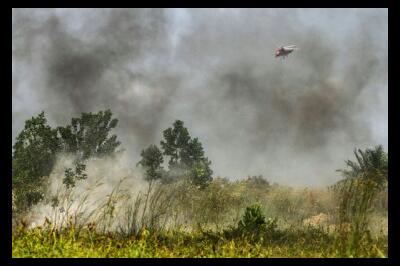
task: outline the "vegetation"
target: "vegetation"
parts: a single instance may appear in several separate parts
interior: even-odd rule
[[[105,111],[101,111],[96,114],[90,113],[82,113],[80,118],[71,118],[71,124],[64,127],[58,127],[57,130],[62,141],[63,151],[67,153],[72,153],[78,155],[78,158],[82,160],[88,159],[89,157],[96,156],[96,157],[107,156],[114,153],[120,144],[116,135],[109,136],[110,131],[118,125],[118,119],[112,119],[112,113],[109,109]]]
[[[162,167],[163,159],[162,154],[158,147],[155,145],[150,145],[147,149],[143,150],[141,154],[142,159],[140,160],[138,164],[140,164],[144,167],[145,171],[145,179],[148,181],[161,179],[163,177],[163,173],[164,171]]]
[[[213,172],[210,167],[211,163],[205,155],[201,142],[196,138],[191,138],[187,129],[182,121],[176,120],[173,125],[173,128],[166,129],[163,133],[164,139],[160,143],[163,150],[163,154],[169,157],[169,163],[168,161],[169,170],[167,175],[170,180],[174,180],[179,178],[182,176],[187,176],[195,184],[203,188],[212,180],[212,174]]]
[[[112,115],[111,110],[101,111],[96,114],[88,113],[82,113],[80,118],[72,118],[70,125],[53,129],[48,125],[43,111],[37,117],[33,117],[25,122],[24,130],[17,136],[16,141],[13,147],[12,166],[12,173],[13,189],[15,200],[15,207],[16,212],[24,212],[30,209],[34,205],[43,200],[47,187],[48,177],[52,170],[56,161],[56,155],[60,153],[68,153],[76,155],[76,170],[66,169],[64,183],[68,186],[75,186],[75,179],[86,179],[84,172],[85,168],[84,161],[91,157],[110,156],[116,152],[116,148],[120,145],[116,135],[109,136],[110,130],[116,127],[118,119],[111,119]]]
[[[79,237],[75,236],[73,230],[60,233],[37,228],[32,230],[13,233],[13,257],[81,257],[86,258],[90,257],[105,258],[153,258],[186,257],[195,258],[228,257],[261,258],[323,258],[342,257],[333,243],[333,239],[328,237],[322,232],[314,229],[299,231],[284,231],[280,232],[281,237],[263,242],[255,243],[246,239],[228,239],[217,233],[213,234],[197,231],[189,233],[182,231],[169,231],[158,234],[151,233],[145,229],[138,237],[130,238],[123,238],[115,233],[105,234],[99,234],[88,229],[81,233]],[[365,252],[359,257],[387,257],[387,237],[378,237],[372,241],[363,243]]]
[[[344,174],[345,179],[337,183],[334,187],[336,196],[338,197],[339,207],[338,219],[341,247],[341,252],[344,256],[348,256],[352,255],[357,256],[363,252],[359,243],[366,239],[370,239],[371,235],[369,229],[369,221],[371,213],[374,211],[374,204],[380,191],[384,190],[387,185],[388,164],[387,155],[383,150],[382,146],[378,146],[373,149],[359,150],[355,150],[354,153],[357,160],[355,162],[348,160],[345,162],[350,170],[338,170]]]
[[[60,140],[57,136],[57,131],[51,128],[48,124],[43,112],[36,117],[33,117],[25,122],[25,126],[21,133],[17,136],[16,141],[13,147],[12,174],[13,189],[15,197],[15,202],[16,210],[23,212],[27,210],[33,205],[38,203],[44,197],[47,179],[54,166],[56,155],[60,150],[61,145]]]
[[[91,198],[97,190],[101,191],[104,184],[98,182],[84,190],[83,185],[91,178],[86,171],[86,164],[93,159],[115,157],[120,144],[115,135],[108,136],[117,123],[109,110],[95,114],[82,114],[81,118],[74,118],[69,126],[53,129],[48,125],[43,113],[27,121],[14,146],[13,159],[13,257],[387,257],[387,166],[388,156],[381,146],[371,149],[355,150],[356,161],[346,160],[347,169],[339,170],[345,178],[330,188],[311,189],[307,188],[295,188],[272,184],[262,176],[250,176],[245,179],[233,181],[226,178],[212,177],[211,163],[208,159],[198,138],[192,138],[182,121],[176,120],[172,127],[164,131],[161,149],[154,145],[149,146],[141,152],[141,160],[137,163],[143,170],[143,178],[146,183],[139,192],[132,193],[127,184],[128,176],[117,181],[110,193],[104,194],[99,200]],[[62,185],[54,195],[48,192],[48,177],[52,171],[57,153],[67,153],[75,156],[74,167],[65,169]],[[51,212],[34,226],[29,215],[31,208],[39,205],[50,208]],[[164,170],[164,162],[169,164]]]

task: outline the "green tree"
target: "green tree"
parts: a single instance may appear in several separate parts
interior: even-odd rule
[[[120,141],[118,141],[116,135],[109,136],[111,130],[116,127],[118,123],[118,119],[112,119],[112,113],[109,109],[105,111],[101,111],[96,114],[91,113],[82,113],[80,118],[72,118],[71,125],[67,125],[66,127],[58,127],[58,131],[61,137],[64,151],[78,155],[81,160],[85,160],[92,156],[99,157],[112,154],[116,151],[116,148],[120,145]]]
[[[183,148],[180,155],[181,157],[181,161],[184,165],[188,166],[192,166],[196,163],[201,161],[205,159],[204,155],[204,151],[202,145],[199,141],[197,137],[192,140],[188,141],[187,145]]]
[[[168,175],[169,179],[175,179],[183,175],[188,175],[191,180],[197,185],[203,187],[212,181],[212,174],[213,172],[210,167],[211,163],[205,155],[201,142],[196,138],[192,139],[187,128],[185,127],[183,121],[177,120],[173,123],[173,128],[169,128],[163,131],[164,140],[160,142],[163,150],[163,154],[169,157],[169,170]]]
[[[138,164],[142,165],[142,166],[145,170],[145,178],[147,181],[158,180],[162,178],[163,176],[163,167],[162,169],[163,158],[162,153],[159,148],[155,145],[151,145],[140,153],[142,158],[139,162]]]
[[[98,157],[113,154],[120,143],[117,139],[116,135],[109,136],[110,131],[117,126],[118,120],[112,118],[112,114],[110,110],[105,111],[101,111],[96,114],[88,113],[82,113],[81,118],[73,118],[70,125],[53,129],[48,125],[43,111],[37,117],[33,117],[25,122],[25,128],[17,137],[13,149],[12,172],[13,187],[15,199],[15,209],[22,212],[28,210],[32,205],[36,204],[43,199],[47,188],[46,183],[55,163],[57,153],[62,152],[72,153],[79,156],[75,163],[75,170],[69,168],[65,170],[65,177],[63,181],[67,188],[75,186],[75,180],[86,179],[84,160],[96,155]]]
[[[59,138],[57,136],[57,131],[51,128],[47,123],[44,112],[41,112],[37,117],[33,117],[25,122],[25,126],[21,133],[17,136],[16,141],[13,147],[12,170],[13,189],[15,190],[16,204],[16,208],[20,211],[26,210],[43,199],[46,188],[46,182],[48,177],[51,172],[56,160],[56,153],[59,152],[61,147]]]
[[[160,143],[163,150],[163,154],[170,157],[169,163],[169,167],[172,168],[178,165],[180,160],[182,151],[188,146],[190,140],[190,136],[188,130],[183,126],[183,122],[179,120],[176,120],[173,125],[173,128],[169,128],[163,131],[163,134],[165,141],[163,139]]]

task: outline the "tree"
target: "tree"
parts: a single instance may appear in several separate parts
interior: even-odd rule
[[[13,187],[15,199],[15,206],[18,211],[25,211],[44,198],[47,187],[46,183],[55,163],[57,153],[62,152],[77,154],[78,158],[75,163],[75,171],[71,168],[65,169],[65,177],[63,181],[67,188],[75,186],[75,180],[86,179],[84,160],[92,156],[103,156],[113,154],[120,143],[117,139],[116,135],[109,136],[109,132],[117,126],[118,119],[111,119],[112,115],[110,110],[101,111],[96,114],[88,113],[82,113],[81,118],[73,118],[70,125],[53,129],[48,125],[43,111],[37,117],[33,117],[25,122],[24,130],[19,134],[13,147],[12,173]]]
[[[165,141],[162,140],[160,143],[164,151],[163,154],[170,157],[169,163],[169,167],[171,168],[179,164],[179,158],[181,158],[181,152],[188,146],[190,138],[188,131],[183,125],[184,124],[181,120],[176,120],[173,125],[173,128],[169,128],[163,131],[163,134]]]
[[[72,118],[71,125],[67,125],[66,127],[58,127],[58,131],[61,137],[64,151],[67,152],[77,154],[82,161],[92,156],[99,157],[112,154],[116,151],[116,148],[120,145],[120,141],[118,141],[116,135],[109,136],[110,131],[118,125],[118,119],[111,119],[112,113],[109,109],[105,111],[101,111],[96,114],[90,113],[82,113],[80,118]]]
[[[360,149],[355,149],[354,154],[356,158],[356,161],[346,160],[345,162],[349,169],[344,169],[336,170],[342,173],[345,178],[361,178],[371,180],[377,183],[381,187],[387,182],[388,172],[388,154],[384,152],[382,145],[379,145],[372,149],[366,149],[364,152]]]
[[[118,119],[112,119],[112,113],[110,109],[96,113],[98,114],[88,113],[82,113],[80,118],[71,118],[71,125],[67,125],[66,127],[58,127],[57,130],[60,136],[63,152],[70,153],[77,155],[75,162],[75,171],[68,167],[65,171],[65,177],[63,181],[67,188],[74,187],[77,180],[87,179],[86,178],[84,161],[91,157],[99,157],[111,155],[115,153],[117,148],[120,144],[116,135],[109,136],[110,131],[118,125]]]
[[[205,159],[204,155],[204,151],[202,145],[199,141],[198,138],[194,138],[193,140],[189,140],[187,144],[182,150],[180,156],[181,158],[181,162],[185,165],[190,167],[194,164],[201,161]]]
[[[46,184],[47,178],[51,172],[56,160],[56,153],[60,151],[61,147],[59,138],[57,136],[57,131],[51,128],[48,124],[43,111],[37,117],[33,117],[25,122],[25,126],[21,133],[17,136],[16,141],[13,147],[12,170],[12,175],[13,187],[15,190],[16,202],[16,206],[18,210],[22,211],[26,210],[43,199],[46,188]]]
[[[204,155],[204,151],[201,143],[197,138],[191,139],[189,132],[182,121],[176,120],[173,125],[173,128],[169,128],[163,131],[164,140],[160,141],[164,156],[169,156],[169,169],[168,173],[169,179],[174,179],[182,175],[188,175],[191,180],[197,185],[204,187],[212,180],[212,171],[210,167],[211,163]]]
[[[155,145],[151,145],[140,153],[142,158],[139,162],[138,164],[142,165],[145,170],[145,179],[148,181],[157,180],[162,178],[163,174],[163,169],[161,165],[163,162],[163,158],[162,153],[159,148]]]

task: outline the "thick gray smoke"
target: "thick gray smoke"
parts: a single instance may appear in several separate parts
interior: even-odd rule
[[[212,9],[192,10],[161,9],[139,10],[132,9],[26,10],[13,9],[13,55],[13,139],[19,133],[25,120],[44,109],[52,125],[62,125],[81,112],[98,111],[109,107],[120,121],[117,133],[134,164],[138,161],[141,150],[150,144],[159,142],[162,130],[170,126],[176,118],[183,120],[193,136],[199,137],[217,175],[239,178],[260,173],[270,180],[290,185],[327,185],[341,178],[334,170],[343,167],[343,160],[351,158],[354,147],[362,148],[382,144],[387,147],[387,10],[323,10],[282,9],[262,10]],[[295,44],[301,49],[283,60],[273,58],[276,45]]]

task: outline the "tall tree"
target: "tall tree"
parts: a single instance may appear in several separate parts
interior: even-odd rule
[[[12,174],[13,187],[15,191],[17,209],[22,211],[27,209],[41,200],[44,196],[47,178],[51,172],[56,160],[56,154],[61,148],[60,141],[57,136],[57,131],[51,128],[47,123],[44,112],[41,112],[37,117],[33,117],[25,122],[25,126],[21,133],[17,136],[16,141],[13,147]]]
[[[173,123],[173,128],[169,128],[163,131],[164,140],[160,141],[164,156],[169,156],[169,170],[168,175],[169,179],[174,179],[182,175],[187,175],[194,183],[203,187],[207,185],[212,179],[212,171],[210,167],[211,163],[205,155],[201,142],[196,138],[192,139],[187,128],[185,127],[183,121],[177,120]]]

